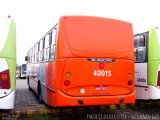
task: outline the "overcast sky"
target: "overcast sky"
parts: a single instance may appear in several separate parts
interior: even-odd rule
[[[10,15],[14,18],[16,22],[17,36],[17,63],[24,63],[24,58],[28,49],[46,33],[53,26],[57,23],[60,16],[65,15],[81,15],[98,16],[102,17],[118,19],[121,20],[131,22],[133,26],[134,33],[143,32],[147,31],[150,28],[157,27],[155,26],[160,26],[160,0],[0,0],[0,16],[6,16]]]

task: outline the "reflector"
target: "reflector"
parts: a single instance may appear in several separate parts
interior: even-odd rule
[[[65,80],[64,83],[65,86],[69,86],[70,85],[70,81],[69,80]]]

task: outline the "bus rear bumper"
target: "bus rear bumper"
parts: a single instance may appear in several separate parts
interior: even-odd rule
[[[160,99],[160,88],[157,88],[159,87],[149,85],[149,91],[150,99],[157,100],[155,99]]]
[[[155,86],[149,85],[146,87],[140,87],[136,86],[136,99],[142,100],[146,100],[153,99],[153,100],[160,99],[160,88],[159,88]]]
[[[150,99],[155,100],[160,99],[160,88],[159,88],[155,86],[149,85],[146,87],[136,87],[136,99],[143,100],[149,100]]]
[[[57,98],[55,103],[54,106],[89,106],[104,105],[119,104],[123,103],[124,104],[128,104],[135,103],[135,91],[134,91],[131,93],[127,95],[111,96],[101,96],[85,97],[75,97],[69,96],[65,94],[60,91],[56,91],[56,98]]]
[[[0,98],[0,109],[13,109],[14,107],[15,94],[15,90],[14,92],[12,92],[8,95],[2,98]]]
[[[149,95],[149,91],[148,93],[149,90],[149,87],[148,86],[146,87],[136,86],[136,99],[141,100],[149,100],[150,99]]]

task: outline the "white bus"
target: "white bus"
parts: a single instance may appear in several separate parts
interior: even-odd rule
[[[135,55],[135,76],[136,94],[136,99],[141,99],[145,100],[154,99],[160,99],[160,33],[159,29],[155,28],[153,29],[151,29],[146,32],[138,34],[137,33],[134,37],[134,39],[135,49],[134,47]]]

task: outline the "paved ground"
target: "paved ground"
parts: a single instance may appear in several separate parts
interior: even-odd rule
[[[29,92],[27,83],[26,79],[17,79],[16,87],[17,87],[16,93],[15,104],[15,109],[13,110],[17,111],[26,112],[26,110],[36,110],[43,109],[47,109],[47,106],[45,104],[41,104],[37,101],[37,97],[36,96],[33,92],[34,91],[30,91]]]
[[[48,106],[44,104],[39,104],[37,100],[36,96],[33,92],[28,90],[28,88],[27,83],[25,79],[17,79],[17,87],[15,103],[15,108],[12,110],[0,110],[0,119],[5,120],[56,120],[104,120],[154,120],[160,120],[160,100],[152,101],[137,101],[135,105],[112,105],[108,106],[88,107],[83,107],[75,108],[77,107],[71,108],[55,108]]]

